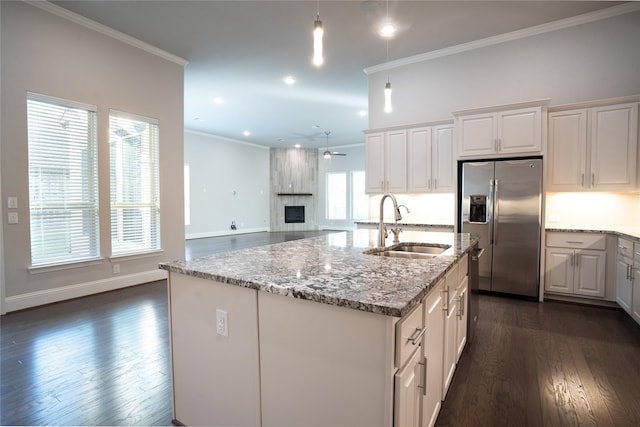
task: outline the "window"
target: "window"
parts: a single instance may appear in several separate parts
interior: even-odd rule
[[[33,267],[69,263],[99,258],[99,220],[97,158],[97,120],[95,107],[29,93],[27,99],[29,194],[31,261]]]
[[[365,190],[365,171],[355,171],[350,174],[352,178],[351,183],[352,195],[351,199],[352,205],[352,219],[357,220],[364,220],[368,219],[368,197]]]
[[[184,206],[185,224],[187,226],[191,224],[190,219],[191,215],[190,192],[190,165],[185,163],[184,166],[184,198],[185,208]]]
[[[159,134],[157,122],[151,119],[142,118],[124,113],[111,111],[109,127],[110,147],[110,188],[111,210],[111,234],[112,254],[117,256],[155,251],[160,249],[159,167],[158,162]]]
[[[347,207],[346,203],[347,195],[347,175],[343,171],[338,173],[327,173],[326,177],[327,179],[326,186],[327,190],[326,219],[343,220],[347,219]]]
[[[365,192],[365,171],[354,171],[352,172],[328,172],[326,175],[326,219],[333,220],[359,220],[368,218],[368,197]]]

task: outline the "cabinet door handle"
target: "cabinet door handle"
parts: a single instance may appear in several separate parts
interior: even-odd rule
[[[585,243],[582,241],[578,241],[566,240],[566,243],[575,244],[579,244],[581,245]]]
[[[423,374],[423,395],[426,396],[427,394],[427,375],[428,359],[425,355],[424,357]]]
[[[570,265],[573,266],[575,265],[575,254],[573,253],[571,254]]]
[[[627,280],[631,280],[631,276],[632,274],[631,269],[632,271],[632,266],[628,264],[627,265]]]
[[[591,186],[593,187],[595,184],[595,173],[592,173]]]
[[[575,265],[578,266],[579,266],[580,262],[580,256],[581,255],[577,254],[575,256]]]
[[[583,172],[581,175],[581,186],[584,187],[585,183],[585,175]]]
[[[407,341],[412,343],[413,346],[418,345],[418,344],[422,338],[426,331],[426,327],[425,327],[421,329],[420,328],[416,328],[416,329],[412,335],[407,339]]]
[[[434,189],[437,189],[438,187],[437,178],[435,178],[434,181]]]
[[[449,286],[448,286],[441,292],[446,293],[446,299],[445,297],[446,304],[444,308],[443,306],[443,312],[444,310],[447,316],[449,315]]]

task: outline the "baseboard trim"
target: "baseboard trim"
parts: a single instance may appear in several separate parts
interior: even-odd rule
[[[194,233],[186,234],[186,240],[203,238],[224,236],[240,234],[244,234],[260,232],[268,232],[270,231],[269,227],[259,227],[261,228],[256,228],[236,230],[229,230],[212,232]]]
[[[6,312],[10,312],[52,303],[99,293],[114,290],[167,278],[167,272],[159,269],[144,272],[104,279],[35,292],[7,297],[5,301]]]

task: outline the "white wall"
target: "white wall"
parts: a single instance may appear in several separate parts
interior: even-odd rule
[[[212,135],[189,131],[185,131],[184,137],[185,145],[185,164],[190,165],[190,192],[191,218],[190,225],[185,226],[186,238],[195,238],[229,234],[269,230],[269,149]],[[236,221],[237,230],[231,230],[231,221]]]
[[[452,118],[451,111],[550,98],[553,105],[640,94],[640,11],[628,14],[465,52],[375,73],[369,76],[369,128],[375,128]],[[383,113],[383,89],[388,75],[392,84],[394,111],[389,114]]]
[[[6,196],[18,196],[19,225],[8,225],[2,220],[5,263],[5,278],[7,311],[143,282],[166,276],[157,266],[159,262],[184,257],[183,183],[183,65],[160,57],[26,3],[0,1],[2,42],[1,63],[2,113],[1,146],[3,210]],[[27,124],[26,97],[28,91],[95,105],[98,113],[100,228],[102,262],[95,265],[34,274],[29,272],[30,260]],[[160,178],[162,254],[128,259],[110,260],[110,225],[108,120],[109,108],[157,119],[160,127]],[[112,262],[120,263],[120,274],[113,274]]]
[[[335,151],[346,154],[346,156],[334,156],[330,159],[324,159],[323,154],[324,148],[319,150],[318,163],[319,176],[318,181],[319,192],[320,197],[318,201],[318,219],[320,228],[329,229],[345,229],[343,228],[355,229],[354,219],[340,220],[330,220],[326,218],[326,204],[327,200],[326,193],[326,174],[330,172],[342,172],[365,171],[365,149],[364,144],[355,146],[332,147],[330,151]]]

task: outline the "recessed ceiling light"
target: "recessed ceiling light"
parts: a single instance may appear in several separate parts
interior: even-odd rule
[[[221,97],[215,97],[213,100],[214,103],[218,105],[220,105],[224,103],[224,99]]]
[[[367,115],[367,111],[363,110],[362,110],[358,112],[358,115],[361,117],[366,117]]]
[[[251,135],[251,132],[247,130],[245,130],[244,132],[243,130],[243,134],[246,138],[247,137]]]
[[[384,38],[392,38],[394,35],[396,31],[396,26],[392,23],[385,23],[380,27],[379,31],[379,35]]]
[[[295,144],[295,146],[293,147],[297,148],[301,148],[301,145],[299,144]]]
[[[294,77],[290,75],[283,77],[283,81],[288,85],[292,85],[296,83],[296,81]]]

